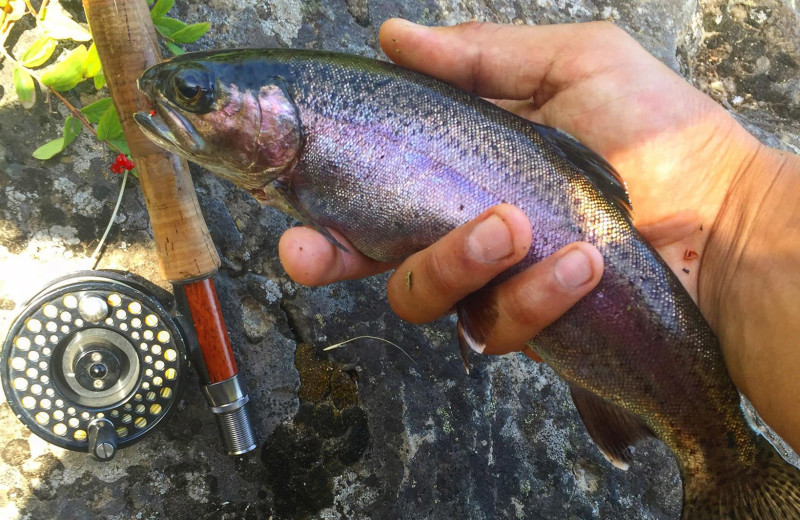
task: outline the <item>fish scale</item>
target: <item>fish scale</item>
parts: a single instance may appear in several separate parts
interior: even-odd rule
[[[357,250],[379,261],[397,261],[432,244],[453,229],[501,202],[515,204],[531,219],[535,241],[524,260],[457,305],[461,343],[480,347],[497,316],[488,296],[494,286],[577,239],[593,243],[603,255],[606,267],[597,288],[529,342],[540,356],[570,385],[572,396],[591,437],[612,464],[627,469],[632,444],[653,434],[673,449],[685,483],[683,518],[800,518],[800,472],[776,455],[773,448],[748,426],[740,408],[740,397],[727,373],[717,339],[674,273],[632,225],[628,197],[621,179],[606,161],[560,131],[533,123],[435,79],[382,62],[341,54],[274,49],[224,51],[188,54],[153,67],[144,74],[138,84],[156,105],[156,115],[141,113],[135,116],[144,132],[161,145],[242,186],[262,202],[296,215],[341,247],[327,229],[339,231]],[[238,140],[253,142],[257,143],[252,156],[226,147]],[[236,125],[230,125],[224,106],[258,107],[237,113]]]

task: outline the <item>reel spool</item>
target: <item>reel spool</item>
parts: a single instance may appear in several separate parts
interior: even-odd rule
[[[7,401],[18,418],[36,435],[62,448],[90,453],[99,460],[110,460],[118,449],[131,445],[149,433],[169,415],[177,403],[188,367],[186,346],[183,334],[164,307],[151,293],[161,289],[131,275],[107,271],[87,271],[57,280],[32,298],[13,323],[3,345],[0,372]]]

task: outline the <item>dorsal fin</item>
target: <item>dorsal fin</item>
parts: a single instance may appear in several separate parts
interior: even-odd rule
[[[627,470],[632,460],[630,448],[640,439],[654,436],[653,432],[636,416],[584,389],[570,385],[570,389],[574,404],[578,410],[589,434],[607,460],[620,469]]]
[[[541,125],[535,126],[544,139],[558,155],[567,161],[580,171],[593,186],[618,208],[625,218],[630,221],[632,220],[632,207],[624,181],[615,169],[602,157],[567,134],[557,129]]]

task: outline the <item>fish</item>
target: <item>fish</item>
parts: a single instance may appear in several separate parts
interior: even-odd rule
[[[631,448],[638,440],[655,436],[673,450],[683,481],[682,519],[800,519],[800,471],[782,458],[768,441],[749,426],[741,408],[740,394],[728,375],[717,338],[674,273],[632,224],[631,205],[623,180],[607,161],[562,131],[528,121],[478,97],[430,77],[378,60],[331,52],[284,49],[234,49],[185,54],[148,68],[137,82],[155,110],[133,115],[149,139],[241,187],[259,200],[314,227],[338,247],[347,250],[329,230],[337,230],[357,250],[375,260],[393,263],[430,245],[450,231],[499,203],[514,204],[529,216],[536,239],[523,261],[496,277],[494,284],[508,278],[574,241],[592,242],[604,256],[605,268],[598,286],[565,314],[529,341],[530,347],[570,385],[571,396],[591,438],[612,465],[626,470],[633,459]],[[486,304],[485,292],[478,291],[457,304],[459,342],[480,349],[496,315]]]

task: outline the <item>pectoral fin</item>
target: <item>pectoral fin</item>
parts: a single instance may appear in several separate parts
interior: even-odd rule
[[[605,458],[616,467],[626,471],[632,461],[630,449],[638,440],[654,436],[653,432],[638,417],[623,409],[605,400],[593,393],[570,384],[571,395],[590,436],[594,441]]]
[[[302,221],[306,225],[311,227],[321,234],[332,244],[346,253],[352,253],[348,249],[335,238],[327,228],[317,222],[312,215],[311,216],[299,202],[293,192],[281,183],[275,181],[269,185],[273,194],[277,195],[282,199],[283,205],[279,206],[273,203],[269,204]],[[285,209],[282,206],[288,207],[289,210]]]

